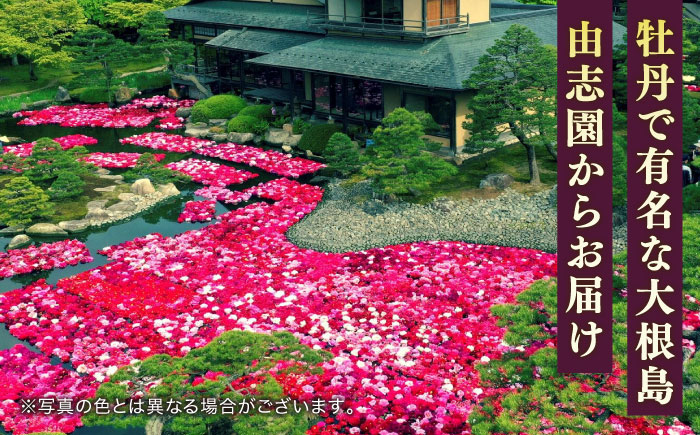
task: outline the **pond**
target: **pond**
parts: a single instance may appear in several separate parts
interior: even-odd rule
[[[108,259],[96,252],[104,247],[117,244],[156,232],[168,237],[190,230],[203,227],[212,223],[178,223],[177,219],[183,209],[185,202],[195,199],[193,192],[203,186],[193,183],[178,187],[182,193],[179,197],[171,199],[128,221],[71,235],[67,238],[77,239],[85,243],[94,258],[93,262],[74,266],[12,277],[0,281],[0,293],[4,293],[31,283],[44,277],[48,283],[54,284],[60,279],[106,264]],[[75,134],[82,134],[96,138],[99,142],[86,148],[91,152],[143,152],[156,151],[131,145],[121,145],[119,139],[134,135],[157,130],[153,128],[66,128],[55,125],[25,126],[17,125],[20,120],[11,118],[0,118],[0,136],[20,137],[28,142],[44,137],[57,137]],[[228,186],[232,190],[241,190],[279,177],[258,169],[197,155],[196,158],[209,160],[259,174],[259,176],[242,184]],[[143,428],[125,429],[118,429],[110,427],[83,427],[75,431],[75,435],[127,435],[144,433]],[[19,340],[10,334],[6,327],[0,327],[0,349],[8,349],[19,343],[24,345],[35,352],[40,352],[28,343]],[[253,200],[233,206],[225,205],[217,202],[216,209],[217,215],[239,207],[247,206]],[[190,157],[191,154],[158,152],[167,154],[167,161],[179,160]],[[65,236],[60,238],[42,237],[32,237],[37,244],[65,239]],[[0,237],[0,246],[5,249],[12,236]],[[55,357],[51,359],[54,364],[60,364],[60,360]],[[72,366],[68,363],[62,366],[72,370]],[[116,174],[125,170],[110,170]],[[180,131],[169,131],[169,133],[183,133]],[[0,428],[0,434],[8,433]]]

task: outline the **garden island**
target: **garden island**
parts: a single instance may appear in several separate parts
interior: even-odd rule
[[[99,0],[4,0],[0,7],[0,240],[0,420],[4,433],[149,434],[469,434],[539,433],[688,435],[700,432],[700,302],[700,216],[700,186],[690,183],[684,190],[684,415],[676,419],[626,416],[626,79],[624,26],[615,24],[615,216],[614,373],[605,375],[559,375],[556,369],[556,6],[501,0],[292,0],[275,1]],[[685,27],[684,149],[691,155],[700,136],[696,78],[700,55],[700,25],[688,18]],[[618,17],[624,25],[624,2],[618,2]],[[693,181],[700,167],[689,161]]]

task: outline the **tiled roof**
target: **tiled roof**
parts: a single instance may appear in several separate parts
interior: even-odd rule
[[[324,6],[307,6],[267,2],[225,1],[215,0],[190,4],[165,11],[165,16],[171,20],[215,24],[236,27],[248,27],[305,32],[323,34],[324,30],[307,26],[307,14],[319,14],[324,12]]]
[[[286,49],[298,45],[307,43],[315,40],[321,37],[321,35],[285,31],[252,29],[232,29],[225,32],[213,39],[207,42],[206,45],[216,47],[233,50],[247,51],[265,54]]]
[[[684,3],[683,5],[685,10],[684,11],[684,16],[685,16],[696,21],[700,21],[700,4],[694,3]]]
[[[249,63],[360,77],[390,82],[446,89],[463,89],[462,83],[470,76],[479,59],[510,26],[517,23],[525,25],[534,31],[544,44],[556,45],[557,14],[553,11],[526,17],[517,17],[510,20],[473,25],[467,32],[428,40],[424,42],[412,42],[393,40],[331,36],[252,59]],[[613,24],[615,44],[621,42],[625,30],[623,26]]]

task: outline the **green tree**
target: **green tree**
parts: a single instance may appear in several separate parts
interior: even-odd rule
[[[42,138],[37,140],[31,156],[26,159],[27,163],[31,167],[23,173],[33,182],[41,182],[55,179],[61,173],[72,173],[76,175],[81,175],[87,173],[91,165],[78,161],[72,152],[63,150],[60,144],[48,138]]]
[[[152,11],[145,14],[142,21],[141,26],[138,30],[139,38],[136,46],[139,52],[142,56],[152,58],[163,57],[167,67],[172,70],[175,65],[189,62],[193,59],[194,47],[192,43],[172,38],[170,38],[169,22],[161,11]]]
[[[170,170],[157,162],[154,155],[150,153],[144,153],[139,158],[134,168],[129,170],[123,174],[124,180],[128,182],[132,182],[144,178],[149,178],[153,184],[160,185],[172,182],[187,182],[192,178],[177,171]]]
[[[361,167],[361,155],[357,145],[346,134],[338,132],[332,135],[325,150],[322,155],[325,157],[328,168],[345,177],[357,172]]]
[[[69,172],[60,172],[48,191],[49,195],[52,200],[60,200],[78,197],[83,193],[85,182],[78,176]]]
[[[145,16],[149,13],[154,11],[159,12],[186,4],[189,0],[134,0],[130,1],[111,1],[106,4],[103,10],[105,17],[104,23],[113,25],[124,28],[136,28],[141,25]]]
[[[403,108],[398,108],[383,119],[381,125],[376,128],[373,134],[375,145],[366,150],[367,162],[362,168],[362,173],[373,180],[374,189],[384,194],[408,194],[419,195],[422,190],[426,190],[448,177],[457,173],[455,166],[428,152],[429,145],[422,137],[424,133],[423,124],[410,112]]]
[[[471,76],[464,84],[468,87],[479,90],[469,104],[473,114],[470,120],[464,123],[463,127],[472,131],[472,136],[467,142],[467,149],[472,150],[487,147],[499,147],[505,144],[498,139],[501,133],[507,132],[513,135],[527,151],[531,184],[539,184],[540,180],[535,151],[536,145],[545,145],[552,156],[556,159],[556,68],[556,56],[552,50],[544,46],[534,33],[526,27],[518,24],[511,26],[480,59]]]
[[[267,371],[281,361],[296,362],[288,369],[299,373],[320,372],[319,364],[329,359],[331,355],[327,352],[315,351],[299,343],[293,335],[287,332],[277,332],[270,335],[243,331],[227,331],[202,348],[191,350],[185,357],[175,358],[168,355],[155,355],[135,364],[121,368],[97,389],[96,398],[102,398],[114,404],[115,399],[126,400],[140,394],[146,402],[150,398],[172,399],[182,401],[193,399],[198,406],[204,398],[217,398],[219,402],[228,399],[238,403],[246,397],[254,396],[258,405],[263,399],[274,403],[284,397],[281,385]],[[265,434],[303,434],[312,425],[308,413],[296,413],[292,411],[287,414],[238,413],[234,415],[179,414],[162,416],[157,423],[142,415],[116,414],[88,414],[83,420],[87,425],[143,426],[160,427],[169,433],[187,435],[198,435],[210,433]],[[235,387],[236,383],[254,375],[256,387]]]
[[[115,37],[110,33],[95,26],[87,26],[72,38],[70,46],[65,49],[74,55],[74,65],[77,69],[85,71],[90,74],[89,70],[96,64],[101,65],[100,73],[104,79],[104,88],[109,94],[109,102],[112,102],[112,83],[115,76],[115,68],[126,64],[135,52],[133,46]]]
[[[689,152],[693,149],[695,144],[700,138],[700,101],[687,90],[683,90],[682,126],[683,132],[683,148]]]
[[[63,44],[77,31],[83,26],[86,21],[81,8],[75,0],[4,0],[0,5],[0,42],[0,54],[13,55],[21,55],[29,61],[29,74],[31,80],[37,80],[36,66],[55,66],[70,63],[70,56],[62,48]]]
[[[48,195],[39,187],[35,185],[26,177],[19,176],[12,179],[4,188],[0,190],[0,223],[9,226],[30,224],[35,218],[48,218],[54,214],[53,206],[49,201]]]
[[[106,21],[105,11],[104,10],[106,6],[115,0],[77,0],[78,4],[80,5],[83,10],[85,17],[92,22],[97,23],[102,23]]]

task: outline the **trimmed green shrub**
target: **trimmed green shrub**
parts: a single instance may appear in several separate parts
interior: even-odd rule
[[[426,134],[430,134],[441,131],[441,126],[436,122],[431,114],[424,111],[414,111],[413,114],[420,122],[423,126],[423,128]]]
[[[361,157],[357,145],[353,143],[349,136],[343,133],[334,133],[329,140],[323,155],[326,159],[328,168],[345,176],[358,172],[361,166]]]
[[[142,91],[158,89],[170,86],[171,82],[170,76],[167,72],[145,73],[142,72],[127,76],[125,81],[130,87],[134,87]]]
[[[700,185],[696,184],[692,184],[685,187],[682,192],[683,196],[683,211],[688,212],[698,210],[700,210]]]
[[[269,125],[266,121],[253,116],[240,114],[231,120],[228,125],[228,132],[263,134],[269,129]]]
[[[217,95],[204,100],[198,101],[193,107],[191,117],[193,122],[206,122],[211,119],[225,119],[230,118],[238,113],[248,105],[244,100],[237,96],[225,94],[226,95]]]
[[[108,91],[103,88],[93,87],[89,87],[82,91],[79,96],[79,100],[84,103],[102,103],[110,101],[110,95]]]
[[[19,176],[14,178],[0,190],[0,223],[7,226],[20,225],[26,225],[32,222],[36,218],[46,218],[51,217],[54,213],[53,205],[49,200],[48,195],[39,187],[35,185],[26,177]]]
[[[310,126],[303,134],[298,146],[303,150],[308,150],[317,155],[322,155],[330,139],[333,134],[341,131],[341,127],[335,124],[321,124]]]
[[[69,172],[60,172],[48,191],[49,195],[52,200],[59,200],[73,198],[80,196],[82,194],[85,183],[81,178],[74,174]]]
[[[253,105],[243,108],[238,114],[238,116],[244,115],[247,116],[251,116],[268,121],[272,121],[275,119],[275,115],[272,114],[272,105]]]

